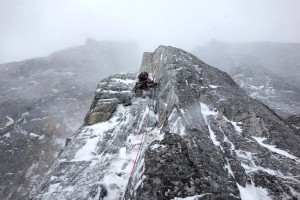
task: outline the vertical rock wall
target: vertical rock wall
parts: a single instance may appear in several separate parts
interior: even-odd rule
[[[160,85],[157,97],[157,111],[161,133],[165,135],[164,140],[152,142],[145,153],[145,166],[143,180],[137,187],[136,192],[127,196],[128,199],[172,199],[176,197],[182,197],[193,196],[200,199],[243,199],[248,191],[253,191],[256,199],[276,199],[299,198],[299,163],[300,150],[299,143],[299,136],[286,126],[284,121],[265,105],[247,96],[227,74],[202,62],[194,56],[179,49],[161,46],[149,57],[149,53],[142,66],[142,71],[150,70]]]

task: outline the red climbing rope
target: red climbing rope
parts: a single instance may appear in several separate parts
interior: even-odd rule
[[[143,133],[140,144],[139,145],[138,151],[135,159],[134,162],[130,175],[129,180],[128,178],[128,182],[132,176],[134,172],[135,168],[136,165],[138,160],[139,160],[139,156],[143,145],[145,136],[147,132],[146,129],[148,124],[149,118],[150,109],[149,108],[148,112],[144,126],[143,128],[142,126]],[[125,199],[125,191],[122,198],[122,200]],[[147,105],[149,100],[148,98],[147,101],[145,105]],[[145,109],[145,106],[144,107]]]
[[[148,123],[149,119],[149,115],[150,109],[149,109],[146,120],[144,127],[144,129],[141,141],[139,145],[139,148],[135,159],[134,164],[132,168],[131,173],[129,178],[129,180],[134,171],[138,157],[139,157],[140,152],[143,142],[146,132],[146,130]],[[147,102],[148,104],[148,99]]]

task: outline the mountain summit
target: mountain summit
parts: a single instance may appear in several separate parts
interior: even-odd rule
[[[131,90],[134,85],[137,74],[117,74],[102,80],[98,85],[93,103],[85,118],[85,123],[76,133],[42,179],[31,191],[29,198],[33,200],[50,199],[141,199],[145,200],[156,199],[300,199],[300,183],[300,136],[294,126],[290,125],[268,107],[258,101],[251,98],[238,86],[228,74],[206,64],[191,54],[173,47],[161,46],[155,52],[144,54],[141,70],[150,72],[156,82],[161,83],[153,98],[132,97]]]

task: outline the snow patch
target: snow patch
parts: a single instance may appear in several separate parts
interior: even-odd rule
[[[210,85],[209,86],[209,87],[215,89],[220,87],[222,86]]]
[[[235,147],[233,143],[229,140],[228,141],[228,137],[224,134],[224,132],[221,128],[220,126],[220,131],[223,132],[224,138],[223,142],[227,142],[230,143],[231,147],[231,151],[235,150]]]
[[[227,158],[226,157],[227,164],[225,164],[225,168],[229,171],[227,172],[233,176],[231,177],[235,177],[231,168],[231,166]]]
[[[30,120],[30,122],[37,121],[41,121],[46,119],[50,117],[45,117],[43,118],[35,118]]]
[[[60,91],[58,90],[53,88],[52,90],[54,93],[58,93]]]
[[[14,120],[8,116],[5,117],[9,120],[6,124],[5,127],[9,126],[13,124],[14,124]]]
[[[32,137],[38,137],[40,141],[41,140],[46,136],[44,135],[41,136],[34,133],[33,133],[28,134]]]
[[[126,158],[126,147],[123,147],[119,149],[119,158]]]
[[[90,160],[95,159],[95,156],[94,155],[96,151],[97,147],[97,143],[102,139],[103,135],[104,132],[109,130],[116,126],[118,124],[117,119],[115,116],[106,122],[103,122],[89,126],[87,127],[91,130],[93,130],[93,137],[87,140],[86,144],[80,149],[77,152],[73,160],[71,161],[86,161]]]
[[[293,125],[291,126],[294,126],[296,129],[300,129],[300,127]]]
[[[62,138],[60,138],[56,137],[55,139],[55,143],[62,146],[63,145],[65,145],[66,139]]]
[[[12,136],[11,135],[9,131],[8,133],[4,134],[3,136],[8,138]]]
[[[139,145],[130,144],[134,147],[130,151],[126,151],[126,147],[123,147],[119,149],[119,157],[111,162],[110,166],[105,174],[105,175],[101,183],[105,185],[108,190],[108,195],[104,198],[107,199],[113,199],[120,198],[124,193],[127,186],[128,181],[131,175],[131,170],[132,170],[139,146]],[[133,135],[131,135],[131,139],[135,138],[134,142],[131,140],[133,143],[140,144],[141,140],[142,139],[138,140],[138,137],[133,137]],[[140,164],[142,164],[143,166],[142,159]],[[137,165],[136,168],[138,167]]]
[[[170,122],[171,122],[170,128],[170,132],[178,134],[182,136],[186,135],[185,134],[185,130],[186,130],[183,124],[182,125],[182,120],[178,113],[176,109],[173,109],[172,113],[169,115],[168,120]]]
[[[161,133],[157,134],[157,135],[156,139],[160,141],[162,141],[164,138],[165,134]]]
[[[210,193],[208,193],[206,194],[197,195],[193,196],[181,198],[182,197],[176,197],[173,199],[171,200],[197,200],[199,198],[203,197],[208,194]]]
[[[237,132],[240,134],[241,134],[243,130],[242,129],[240,126],[237,125],[242,125],[242,122],[235,122],[228,119],[224,116],[223,117],[225,120],[226,121],[231,123],[234,127],[234,128],[236,131]]]
[[[48,192],[46,193],[51,193],[55,192],[55,190],[59,187],[60,183],[54,183],[56,184],[51,184],[48,189]]]
[[[167,145],[155,144],[149,147],[151,148],[149,149],[154,150],[158,148],[165,148],[166,146]]]
[[[38,82],[34,81],[28,81],[31,83],[36,84],[34,85],[40,84]]]
[[[240,197],[241,195],[242,200],[271,200],[266,189],[259,187],[255,187],[252,182],[252,184],[246,184],[246,186],[245,188],[240,185],[237,183],[238,188],[240,192]]]
[[[77,152],[73,161],[81,161],[90,160],[94,158],[93,152],[94,154],[99,140],[98,136],[93,138],[88,140],[84,146]]]
[[[102,90],[101,93],[106,93],[113,94],[120,93],[118,91],[108,90]]]
[[[201,112],[208,127],[210,135],[210,137],[215,145],[218,146],[220,146],[220,142],[216,140],[216,136],[212,129],[211,128],[211,127],[207,118],[207,116],[212,115],[216,116],[218,113],[219,112],[210,111],[207,105],[203,103],[200,102]]]
[[[259,88],[253,85],[247,84],[247,86],[251,89],[255,90],[259,90]]]
[[[207,105],[201,102],[200,101],[201,112],[205,117],[209,115],[216,115],[214,116],[218,115],[218,112],[212,111],[211,111]]]
[[[252,172],[259,171],[263,171],[271,175],[275,176],[279,176],[286,179],[280,171],[276,171],[268,168],[266,168],[259,166],[256,165],[251,152],[244,151],[240,150],[237,150],[235,151],[238,157],[241,158],[241,166],[246,170],[244,171],[248,174]]]
[[[37,163],[33,163],[28,169],[26,172],[25,176],[26,178],[30,177],[33,173],[33,170],[38,167],[39,164]]]
[[[294,159],[298,161],[299,163],[300,161],[300,159],[295,156],[294,156],[283,150],[279,149],[274,145],[271,145],[263,143],[264,140],[266,140],[266,138],[264,138],[252,136],[252,138],[253,138],[261,145],[267,148],[271,151],[279,154],[282,155],[291,159]]]
[[[27,111],[23,113],[22,112],[22,117],[29,116],[29,112]]]
[[[124,79],[126,80],[123,79],[113,78],[110,80],[117,82],[119,82],[123,84],[130,84],[135,83],[135,80],[129,79]]]
[[[171,132],[176,133],[182,136],[184,136],[186,134],[185,131],[186,130],[183,124],[182,125],[182,121],[181,117],[178,117],[176,121],[171,125],[170,130]]]
[[[254,159],[253,161],[252,153],[250,152],[239,150],[235,150],[235,152],[237,155],[241,160],[241,165],[245,170],[246,173],[250,173],[250,172],[258,170],[256,165],[255,164]]]

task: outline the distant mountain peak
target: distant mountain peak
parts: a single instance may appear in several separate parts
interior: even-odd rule
[[[136,46],[129,43],[110,42],[108,41],[104,43],[90,40],[93,45],[83,45],[72,47],[62,50],[53,53],[47,57],[35,58],[19,62],[0,64],[0,157],[2,158],[0,168],[0,192],[1,200],[6,199],[21,200],[25,199],[31,188],[55,160],[62,147],[64,147],[66,138],[71,137],[76,129],[82,125],[85,114],[94,95],[94,89],[99,81],[109,75],[126,71],[132,71],[138,68],[140,58]]]
[[[100,43],[98,41],[92,38],[87,38],[85,42],[86,45],[93,45],[91,44]]]

